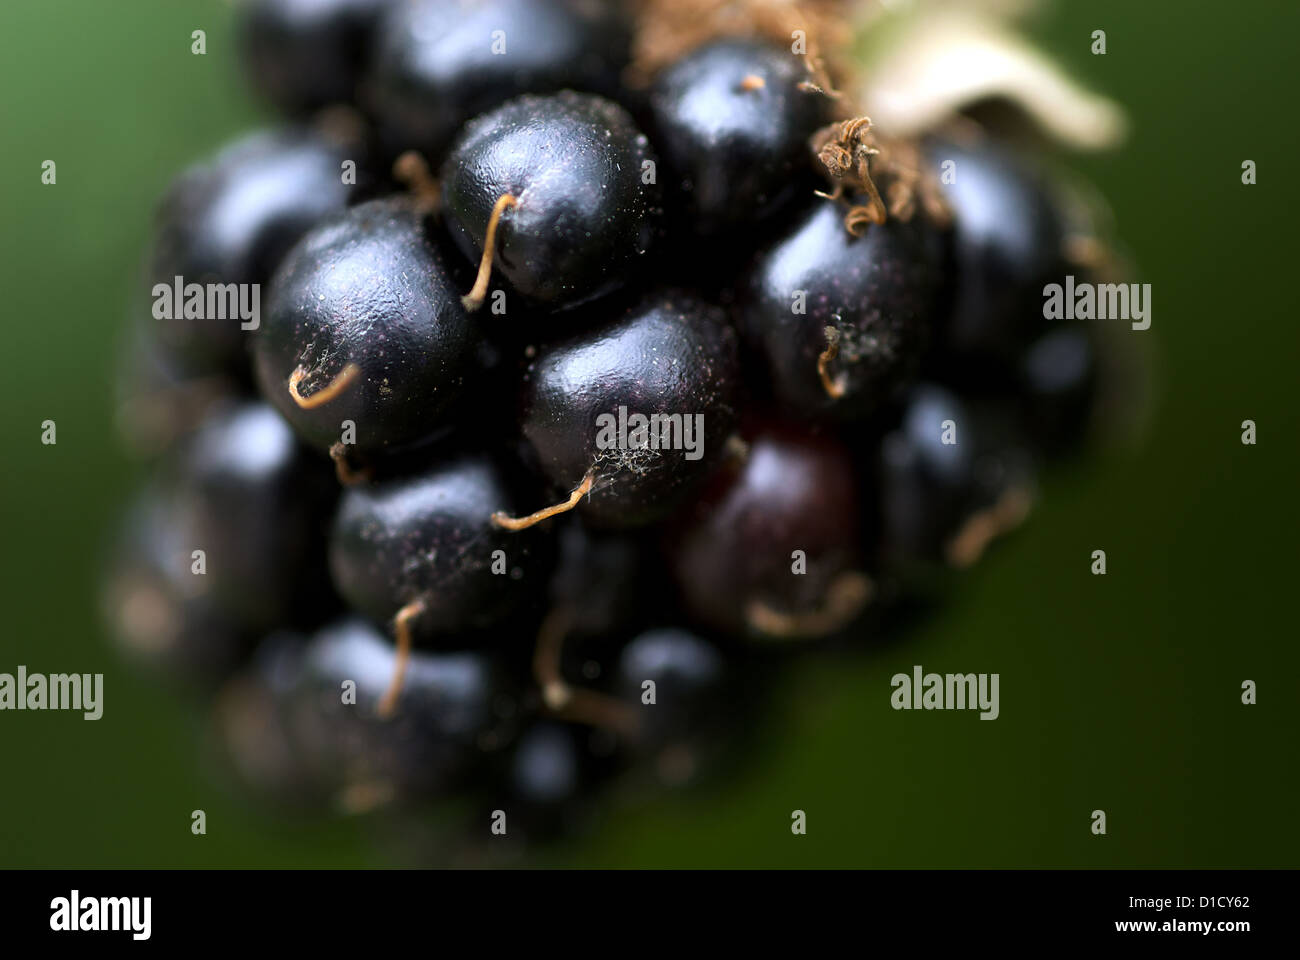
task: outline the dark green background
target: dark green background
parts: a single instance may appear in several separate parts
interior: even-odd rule
[[[1130,110],[1134,135],[1120,152],[1076,161],[1112,201],[1143,281],[1153,284],[1153,327],[1144,336],[1158,359],[1159,401],[1144,446],[1053,475],[1032,523],[964,580],[947,608],[908,640],[871,655],[824,657],[789,671],[754,758],[720,787],[613,807],[595,837],[545,854],[546,862],[592,865],[1083,866],[1300,866],[1297,817],[1296,472],[1295,162],[1298,154],[1293,79],[1300,20],[1294,2],[1226,4],[1102,0],[1054,7],[1033,30],[1077,74]],[[266,823],[205,774],[194,709],[122,668],[106,646],[96,611],[96,581],[105,531],[139,472],[115,449],[109,376],[153,202],[175,171],[259,119],[235,75],[226,4],[210,0],[6,0],[0,7],[2,286],[0,523],[3,557],[0,670],[105,672],[105,716],[95,723],[64,713],[0,713],[0,866],[349,865],[380,863],[360,823]],[[966,713],[890,711],[888,677],[917,663],[934,670],[1001,673],[1002,717],[991,724]],[[1109,575],[1089,576],[1089,552],[1107,550]],[[189,811],[208,811],[208,836],[190,836]],[[809,835],[790,835],[790,810],[808,811]],[[208,56],[190,55],[190,31],[208,30]],[[1259,422],[1258,446],[1239,444],[1242,419]],[[1090,834],[1089,811],[1107,810],[1109,835]],[[1089,33],[1107,30],[1109,54],[1090,56]],[[1259,705],[1240,705],[1240,682],[1259,682]],[[1258,161],[1259,185],[1241,186],[1240,162]],[[58,161],[57,186],[39,184],[42,160]],[[41,445],[39,424],[57,420],[58,446]]]

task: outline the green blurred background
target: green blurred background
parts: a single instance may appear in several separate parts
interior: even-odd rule
[[[1123,150],[1076,161],[1111,200],[1143,281],[1153,284],[1153,326],[1146,336],[1158,359],[1159,400],[1144,446],[1052,474],[1033,522],[962,581],[949,605],[907,640],[866,655],[813,658],[788,671],[752,757],[721,784],[675,796],[618,802],[590,838],[540,853],[537,863],[610,866],[1299,866],[1296,609],[1297,324],[1293,312],[1296,129],[1293,76],[1300,7],[1288,0],[1238,4],[1098,0],[1052,6],[1029,29],[1080,78],[1126,105],[1133,133]],[[125,669],[107,647],[97,612],[97,580],[106,533],[141,471],[116,448],[110,373],[155,199],[174,172],[260,119],[236,75],[227,4],[213,0],[8,0],[0,6],[0,56],[3,363],[0,670],[104,672],[105,716],[92,724],[71,713],[0,713],[0,866],[344,866],[382,863],[363,822],[266,821],[213,780],[199,748],[201,721],[191,704]],[[1001,673],[1001,719],[981,723],[973,713],[891,711],[889,677],[919,662],[929,670]],[[1089,575],[1089,553],[1107,550],[1109,575]],[[1241,680],[1259,682],[1259,705],[1240,705]],[[189,812],[207,810],[208,836],[190,835]],[[1240,185],[1241,160],[1258,161],[1258,186]],[[809,835],[791,836],[790,810],[807,811]],[[190,32],[207,30],[208,56],[190,55]],[[1240,444],[1240,422],[1258,421],[1258,446]],[[57,420],[58,445],[40,444],[40,421]],[[1106,29],[1108,54],[1089,54],[1090,32]],[[1108,836],[1091,835],[1089,813],[1107,811]],[[58,185],[39,183],[44,159],[57,160]]]

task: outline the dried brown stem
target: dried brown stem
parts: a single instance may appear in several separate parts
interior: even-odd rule
[[[784,639],[810,639],[828,635],[848,625],[870,601],[874,588],[871,580],[863,572],[846,570],[833,580],[820,607],[811,611],[799,613],[788,613],[776,610],[759,600],[751,601],[746,610],[746,620],[750,627],[764,635]]]
[[[948,543],[944,552],[949,565],[959,569],[967,568],[977,562],[992,542],[998,537],[1016,528],[1027,517],[1033,501],[1028,491],[1015,486],[1005,491],[993,505],[971,515]]]
[[[837,328],[830,326],[826,326],[824,331],[827,343],[826,347],[818,357],[817,366],[818,374],[825,393],[832,399],[839,399],[845,394],[844,374],[834,378],[830,375],[829,366],[838,354],[841,334]]]
[[[547,507],[521,518],[513,518],[499,511],[491,514],[491,521],[497,526],[510,531],[520,531],[559,514],[572,510],[590,492],[594,479],[594,471],[589,471],[580,484],[571,493],[567,501]]]
[[[403,685],[412,649],[411,622],[425,611],[424,600],[415,600],[403,607],[394,617],[394,631],[396,646],[396,652],[393,675],[389,686],[383,695],[378,705],[377,712],[380,718],[386,719],[393,716]]]
[[[494,205],[487,225],[483,251],[475,282],[470,292],[462,297],[462,305],[471,312],[480,308],[486,298],[495,251],[496,235],[500,219],[507,208],[512,208],[518,204],[518,199],[510,193],[500,195]]]
[[[298,407],[308,410],[317,408],[331,401],[344,392],[361,371],[356,363],[348,363],[330,383],[305,398],[299,391],[299,385],[309,372],[302,366],[297,367],[290,376],[288,382],[288,392]]]
[[[636,715],[628,704],[613,697],[570,685],[564,680],[561,669],[563,645],[571,620],[569,610],[564,607],[556,607],[548,613],[539,630],[533,661],[534,676],[541,690],[544,704],[551,713],[563,720],[611,730],[635,738],[639,728]]]
[[[353,486],[368,482],[372,477],[372,472],[369,467],[354,469],[350,464],[346,445],[341,442],[337,442],[329,448],[329,455],[335,466],[336,476],[340,484],[344,486]]]
[[[441,197],[441,188],[439,182],[433,175],[424,156],[417,151],[409,150],[400,155],[394,162],[392,170],[394,178],[407,187],[423,212],[431,212],[438,207]]]

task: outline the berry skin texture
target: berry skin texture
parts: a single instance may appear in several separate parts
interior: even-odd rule
[[[820,199],[794,229],[758,260],[749,282],[749,298],[742,314],[742,328],[747,340],[765,360],[776,398],[796,414],[844,419],[862,418],[879,409],[913,375],[928,344],[939,293],[936,229],[918,214],[908,223],[893,217],[882,225],[873,224],[858,238],[844,229],[842,206]]]
[[[374,65],[364,96],[390,152],[417,149],[433,160],[441,159],[457,130],[473,117],[523,93],[551,93],[566,88],[611,92],[627,59],[631,31],[614,4],[561,0],[403,0],[395,3],[379,27],[373,59]]]
[[[1081,440],[1086,431],[1098,388],[1099,373],[1096,347],[1086,326],[1069,326],[1051,332],[1035,341],[1026,352],[1020,363],[1020,394],[1026,398],[1025,411],[1028,429],[1039,446],[1052,455],[1066,453]]]
[[[156,212],[150,283],[173,286],[177,275],[186,283],[259,284],[264,286],[288,249],[316,222],[346,207],[352,187],[342,184],[341,163],[357,154],[306,128],[295,127],[253,133],[235,141],[206,163],[188,169],[172,184]],[[173,305],[172,317],[157,320],[159,339],[189,367],[199,373],[220,370],[239,372],[246,368],[248,333],[241,329],[240,318],[186,318],[178,305]]]
[[[261,390],[307,443],[325,451],[341,440],[345,419],[355,423],[354,448],[362,457],[417,444],[438,430],[475,369],[478,326],[460,305],[461,283],[428,234],[425,217],[415,202],[402,196],[365,203],[318,225],[291,251],[276,276],[265,317],[253,344],[256,377]],[[308,405],[296,401],[288,388],[296,370],[301,372],[297,388]],[[355,365],[355,377],[348,379],[348,366]]]
[[[382,12],[400,0],[241,0],[236,9],[236,26],[243,62],[257,92],[286,115],[300,115],[328,105],[352,101],[368,54],[372,35]]]
[[[465,632],[488,628],[508,616],[531,592],[544,589],[551,559],[548,540],[540,531],[511,534],[492,525],[493,511],[516,509],[517,503],[501,470],[484,456],[465,455],[443,462],[426,473],[369,487],[352,487],[345,492],[333,525],[328,553],[335,586],[353,608],[378,622],[387,622],[411,603],[420,602],[424,608],[412,623],[415,640],[443,646],[474,642]],[[503,572],[493,572],[494,560]],[[505,558],[493,557],[499,549]]]
[[[1035,468],[1021,441],[1012,415],[1002,407],[969,405],[943,387],[923,382],[909,392],[898,427],[884,437],[879,450],[878,482],[882,564],[907,586],[923,592],[946,583],[946,571],[971,565],[995,538],[1019,525],[1033,503]]]
[[[325,462],[302,448],[283,419],[265,403],[246,403],[211,415],[191,437],[180,454],[176,491],[177,516],[189,542],[184,555],[197,548],[205,551],[206,573],[193,578],[238,622],[253,631],[266,631],[288,624],[314,626],[334,611],[324,559],[325,525],[337,498],[337,484],[331,479]]]
[[[461,250],[473,263],[479,263],[493,210],[507,194],[517,201],[501,214],[491,270],[532,302],[553,309],[578,305],[621,287],[650,246],[660,218],[658,184],[643,182],[643,164],[654,160],[649,143],[622,106],[596,96],[565,91],[550,97],[521,96],[470,122],[451,151],[442,172],[448,229]]]
[[[724,700],[720,697],[727,675],[726,665],[720,652],[708,642],[686,630],[678,628],[655,628],[642,633],[627,644],[620,655],[616,670],[615,689],[619,697],[630,704],[640,718],[639,731],[635,746],[636,750],[659,750],[673,744],[683,744],[708,732],[708,728],[725,713]],[[645,703],[647,681],[654,682],[654,704]]]
[[[827,119],[826,96],[799,87],[809,77],[802,58],[763,42],[730,38],[701,47],[659,73],[650,94],[651,127],[664,159],[684,199],[683,221],[697,234],[716,234],[764,218],[790,199],[800,186],[798,175],[810,168],[807,140]]]
[[[740,374],[736,338],[720,310],[686,294],[669,292],[648,297],[618,319],[541,349],[528,369],[524,385],[522,430],[546,476],[559,490],[571,490],[590,474],[592,490],[578,508],[580,517],[595,527],[626,528],[651,523],[666,516],[708,473],[721,456],[735,423]],[[630,416],[681,415],[677,449],[665,442],[654,450],[649,435],[637,436],[630,422],[624,439],[617,435],[621,407]],[[684,449],[688,424],[693,431],[690,449]]]
[[[481,653],[412,653],[393,717],[381,717],[377,708],[393,674],[395,650],[388,637],[360,618],[349,618],[319,630],[304,649],[300,681],[292,696],[293,734],[322,779],[334,788],[352,792],[343,796],[344,804],[440,795],[463,779],[482,756],[482,748],[506,738],[513,698],[493,663]],[[343,702],[344,681],[355,683],[355,703]]]
[[[1043,286],[1061,282],[1067,271],[1063,253],[1065,222],[1044,180],[1026,163],[1002,147],[986,143],[968,146],[934,141],[925,150],[942,183],[944,161],[953,161],[951,183],[943,183],[944,197],[953,214],[953,276],[950,317],[938,333],[945,352],[1005,358],[1016,355],[1045,329]]]
[[[841,630],[867,604],[870,588],[858,568],[862,560],[859,489],[849,451],[837,440],[771,424],[751,439],[747,458],[741,464],[727,463],[710,481],[703,493],[676,517],[666,539],[669,563],[688,611],[702,623],[733,635],[785,639],[811,639]],[[795,573],[796,551],[801,552],[807,569]]]

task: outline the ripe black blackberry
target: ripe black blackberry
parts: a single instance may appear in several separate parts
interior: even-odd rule
[[[347,207],[354,187],[344,181],[344,162],[357,162],[362,182],[366,174],[363,147],[303,126],[250,133],[229,145],[207,162],[188,169],[170,187],[157,209],[149,281],[151,290],[174,289],[178,276],[183,284],[265,285],[286,252],[305,232],[322,219]],[[170,310],[161,310],[155,293],[154,314],[160,341],[192,371],[227,370],[241,375],[247,366],[248,333],[241,318],[214,314],[205,306],[188,310],[183,303],[170,303]]]
[[[502,621],[530,596],[545,589],[551,561],[550,543],[542,530],[514,536],[493,523],[494,514],[517,503],[510,478],[490,457],[464,454],[415,477],[347,490],[331,530],[329,557],[335,585],[352,607],[379,623],[391,623],[398,644],[391,691],[381,708],[390,713],[398,703],[406,660],[414,643],[429,644],[455,649],[475,645],[475,634]]]
[[[480,360],[478,323],[461,306],[459,276],[439,245],[420,200],[402,195],[369,202],[336,215],[309,232],[289,254],[275,279],[264,323],[253,339],[254,368],[260,389],[308,443],[324,451],[343,443],[364,460],[384,451],[417,445],[443,427],[442,419],[465,390]]]
[[[1044,285],[1062,282],[1066,271],[1066,217],[1043,174],[1031,163],[1004,146],[984,140],[967,143],[936,139],[926,145],[927,160],[932,164],[953,218],[953,260],[950,273],[950,312],[936,342],[942,355],[951,357],[959,375],[981,362],[987,367],[1016,354],[1044,330]],[[972,358],[967,364],[955,358]]]
[[[646,297],[616,318],[540,349],[528,367],[523,386],[522,430],[547,478],[559,489],[571,491],[569,499],[546,514],[577,507],[585,521],[606,528],[631,528],[661,520],[706,476],[723,455],[738,413],[739,365],[735,336],[721,311],[683,292],[666,291]]]
[[[316,123],[248,136],[179,180],[160,208],[151,280],[266,285],[259,330],[182,311],[139,339],[127,412],[174,407],[176,418],[123,417],[130,432],[164,455],[110,577],[108,614],[126,650],[222,687],[217,727],[238,777],[277,800],[356,812],[447,797],[504,812],[530,840],[574,829],[615,776],[680,785],[719,767],[760,714],[768,666],[800,641],[875,636],[893,599],[925,598],[1026,516],[1038,459],[1076,442],[1102,389],[1094,330],[1042,321],[1041,286],[1058,278],[1074,223],[1031,162],[988,139],[891,141],[853,108],[828,4],[805,16],[806,56],[787,52],[791,27],[766,4],[590,3],[585,0],[245,0],[239,31],[253,86],[292,117],[342,102]],[[373,173],[370,157],[396,160],[391,178]],[[342,175],[349,159],[361,166],[358,186]],[[205,575],[191,573],[195,549],[205,552]]]
[[[354,101],[360,76],[368,63],[373,34],[383,10],[397,4],[398,0],[240,0],[235,21],[243,60],[255,90],[284,113],[296,115],[333,104]]]
[[[565,88],[598,92],[616,90],[619,73],[627,58],[629,29],[617,5],[576,0],[405,0],[393,3],[379,26],[362,99],[367,109],[377,117],[381,141],[390,155],[416,149],[436,162],[444,156],[454,135],[466,122],[519,94],[555,92]]]
[[[517,701],[502,673],[489,657],[477,651],[411,654],[401,669],[405,676],[393,706],[391,681],[401,655],[386,635],[361,619],[352,618],[329,625],[313,636],[302,651],[298,681],[289,695],[291,733],[320,782],[324,783],[343,807],[356,813],[392,802],[443,795],[483,763],[484,754],[505,747],[516,719]]]
[[[932,327],[939,320],[941,263],[936,258],[938,228],[921,216],[875,224],[858,237],[845,228],[842,205],[819,199],[792,232],[759,258],[750,280],[742,329],[766,364],[777,399],[793,413],[849,419],[868,416],[893,397],[914,374],[930,341]]]
[[[1033,456],[1008,409],[995,405],[966,403],[950,391],[933,384],[920,384],[910,392],[897,428],[882,439],[878,456],[882,563],[891,574],[899,576],[907,586],[929,589],[946,581],[942,573],[971,566],[998,537],[1015,529],[1028,515],[1036,495],[1036,470]]]
[[[448,227],[458,246],[480,268],[476,282],[464,299],[468,309],[482,305],[494,270],[528,300],[552,309],[576,306],[619,288],[638,267],[658,228],[660,192],[653,168],[654,156],[646,139],[623,108],[605,98],[565,91],[550,97],[523,96],[510,101],[467,124],[442,165]]]
[[[808,73],[802,58],[766,42],[747,39],[722,39],[701,47],[661,71],[649,93],[651,126],[668,169],[667,190],[683,229],[710,236],[743,226],[748,229],[800,194],[811,192],[811,166],[806,141],[828,119],[830,98],[806,85]]]
[[[335,601],[329,588],[324,559],[325,525],[337,498],[337,487],[324,468],[326,461],[303,448],[285,422],[265,403],[248,403],[217,412],[201,425],[178,453],[175,491],[177,515],[191,550],[203,550],[205,589],[220,606],[251,631],[269,631],[282,626],[311,627],[332,615]]]
[[[773,422],[746,437],[744,450],[715,474],[701,496],[678,515],[668,532],[668,561],[689,613],[699,621],[732,635],[775,640],[815,639],[845,629],[867,607],[874,587],[864,568],[872,547],[862,541],[860,499],[864,485],[855,476],[850,451],[836,439]]]

